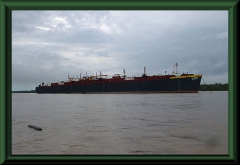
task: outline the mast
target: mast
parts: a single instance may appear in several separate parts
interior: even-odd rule
[[[148,76],[146,74],[146,69],[144,65],[144,73],[142,75],[142,77]]]
[[[177,68],[178,64],[177,63],[175,64],[176,68],[176,74],[179,74],[177,72]]]

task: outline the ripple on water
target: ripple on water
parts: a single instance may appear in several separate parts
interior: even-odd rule
[[[40,154],[44,155],[65,154],[89,155],[110,154],[149,155],[195,154],[228,154],[228,108],[227,103],[228,93],[215,93],[208,93],[194,94],[190,95],[186,94],[177,95],[173,94],[123,95],[79,95],[33,95],[26,94],[12,95],[12,155],[25,154]],[[30,124],[39,126],[44,129],[40,131],[31,130],[26,126]]]

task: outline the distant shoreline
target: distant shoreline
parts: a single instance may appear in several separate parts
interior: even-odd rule
[[[12,91],[12,93],[36,93],[36,91],[34,90],[30,90],[32,91]]]
[[[228,84],[214,83],[216,84],[201,84],[200,87],[199,91],[228,91]],[[30,91],[24,90],[26,91],[12,91],[12,93],[36,93],[36,91],[34,90],[28,90]]]

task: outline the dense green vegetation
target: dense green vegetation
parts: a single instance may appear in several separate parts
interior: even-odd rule
[[[202,84],[200,85],[200,89],[198,90],[203,91],[228,91],[228,84],[214,83],[216,84]]]

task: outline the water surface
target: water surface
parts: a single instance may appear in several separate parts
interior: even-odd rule
[[[190,94],[54,94],[16,93],[12,94],[12,155],[53,155],[55,154],[72,155],[134,155],[132,154],[143,155],[185,155],[228,154],[228,92],[205,92]],[[37,131],[27,126],[34,125],[41,127],[43,131]]]

